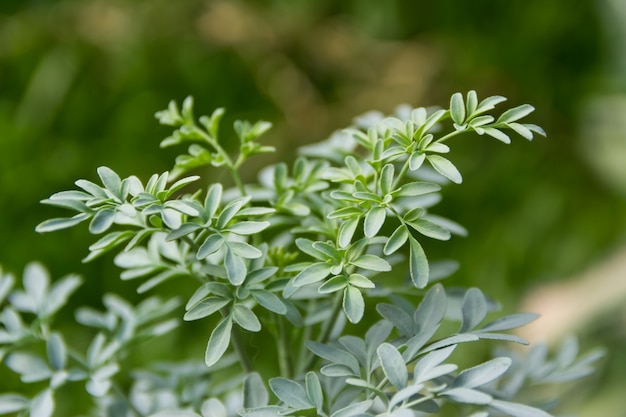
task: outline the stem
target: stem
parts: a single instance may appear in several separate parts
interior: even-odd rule
[[[445,135],[439,139],[436,140],[436,142],[441,143],[459,134],[461,134],[467,132],[467,129],[462,129],[464,130],[456,130]]]
[[[246,195],[245,187],[244,187],[238,172],[238,168],[243,161],[241,154],[236,163],[233,163],[232,159],[224,149],[218,144],[217,138],[213,138],[201,129],[197,129],[199,133],[206,142],[210,144],[223,159],[225,164],[230,172],[234,182],[240,192],[242,196]]]
[[[392,188],[393,189],[395,190],[401,180],[406,174],[408,170],[410,165],[409,163],[410,157],[408,157],[404,164],[393,183]]]
[[[237,327],[233,327],[231,334],[231,339],[235,350],[240,359],[243,369],[246,373],[250,373],[254,371],[254,368],[250,359],[244,347],[243,342],[241,338],[241,333]]]
[[[279,329],[279,333],[277,341],[278,355],[280,370],[281,375],[287,378],[290,378],[292,369],[289,352],[287,336],[283,318],[277,316]]]
[[[246,373],[250,373],[254,371],[254,368],[246,350],[238,327],[233,326],[231,333],[231,342],[236,353],[240,360],[241,365],[243,369]],[[220,313],[222,317],[226,317],[231,313],[224,308],[220,309]]]
[[[337,294],[331,315],[330,316],[323,329],[322,333],[316,342],[323,344],[327,343],[330,338],[334,325],[338,317],[341,312],[342,304],[342,294],[341,292]],[[304,369],[304,371],[310,370],[314,365],[318,358],[312,353]]]

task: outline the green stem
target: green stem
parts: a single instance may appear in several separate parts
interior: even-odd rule
[[[218,154],[223,158],[224,162],[232,176],[234,182],[240,192],[242,196],[246,194],[245,188],[239,175],[238,170],[239,167],[243,161],[241,154],[235,164],[230,156],[218,142],[217,138],[213,138],[201,129],[198,129],[198,131],[203,138],[209,145],[213,147]]]
[[[464,130],[456,130],[445,135],[439,139],[436,140],[436,142],[441,143],[457,135],[468,132],[467,131],[467,129],[462,129]]]
[[[288,345],[287,335],[283,318],[281,317],[277,317],[278,321],[279,334],[278,335],[277,341],[278,357],[281,375],[286,378],[290,378],[292,369],[291,364]]]
[[[323,330],[320,336],[317,341],[319,343],[324,344],[328,342],[332,333],[333,328],[341,312],[342,304],[342,294],[343,293],[339,292],[335,300],[332,312],[328,320],[325,322]],[[317,361],[317,357],[311,353],[310,357],[303,371],[311,370]]]
[[[394,190],[397,188],[400,182],[406,174],[408,170],[410,165],[409,161],[410,157],[405,161],[405,162],[400,171],[396,177],[393,183],[392,188]]]
[[[236,353],[239,358],[242,367],[245,373],[249,373],[253,372],[254,368],[246,350],[243,342],[241,334],[237,326],[233,326],[231,333],[231,342]],[[231,313],[225,308],[220,309],[220,314],[225,318]]]

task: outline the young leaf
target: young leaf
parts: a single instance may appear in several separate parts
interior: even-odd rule
[[[513,108],[506,111],[497,119],[496,123],[503,123],[508,124],[506,123],[514,122],[524,117],[534,111],[534,107],[528,104],[524,104]]]
[[[458,125],[462,125],[465,119],[465,105],[463,101],[463,97],[461,93],[456,93],[452,95],[450,105],[450,114],[453,121]]]
[[[358,323],[364,315],[365,305],[362,293],[358,288],[349,285],[344,289],[343,300],[343,309],[348,319],[351,323]]]
[[[230,315],[223,318],[212,332],[209,340],[205,354],[205,364],[210,367],[218,362],[218,361],[223,355],[229,346],[232,328],[232,319]]]
[[[183,320],[187,321],[191,321],[200,319],[209,316],[218,311],[225,306],[230,303],[231,300],[219,297],[209,297],[192,306],[184,315]]]
[[[111,209],[104,209],[96,212],[91,221],[89,227],[89,232],[93,234],[99,234],[104,232],[110,228],[113,223],[116,214],[115,210]]]
[[[439,173],[453,182],[457,184],[462,184],[462,177],[460,173],[456,167],[447,159],[439,155],[432,154],[427,156],[427,159],[435,170]]]
[[[233,285],[237,286],[241,285],[244,281],[246,277],[247,272],[247,268],[245,263],[243,259],[239,255],[235,254],[231,248],[227,246],[225,253],[224,260],[224,266],[226,269],[228,279]]]
[[[271,292],[264,290],[260,289],[258,290],[254,290],[250,292],[253,298],[264,308],[277,314],[283,315],[287,313],[287,308],[280,298]]]
[[[100,166],[102,167],[97,168],[97,172],[104,186],[115,195],[119,197],[121,186],[121,180],[118,174],[111,169],[105,166]]]
[[[408,382],[408,372],[403,357],[395,347],[388,343],[383,343],[377,350],[378,357],[385,375],[392,384],[399,390],[405,388]]]
[[[360,220],[360,216],[356,216],[346,220],[340,225],[338,233],[338,242],[339,246],[343,249],[349,246],[352,241],[355,232]]]

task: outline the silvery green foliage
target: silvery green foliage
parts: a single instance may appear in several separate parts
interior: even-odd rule
[[[123,280],[137,280],[137,292],[156,291],[162,282],[190,278],[199,283],[179,314],[184,321],[206,320],[209,324],[203,361],[165,362],[131,372],[133,383],[128,392],[116,385],[121,361],[138,340],[157,337],[181,324],[167,317],[179,308],[178,298],[165,301],[152,297],[135,306],[112,294],[103,296],[104,312],[85,307],[76,311],[76,321],[98,332],[84,355],[67,346],[68,339],[50,327],[52,318],[78,284],[78,277],[65,278],[51,286],[42,266],[28,266],[24,278],[24,290],[12,290],[16,280],[5,275],[0,282],[0,302],[4,302],[0,340],[5,364],[26,382],[49,381],[48,387],[32,398],[19,394],[0,395],[0,414],[52,415],[55,388],[79,381],[94,399],[95,415],[170,417],[315,415],[333,417],[436,414],[443,403],[454,403],[471,416],[548,416],[554,400],[526,405],[517,402],[527,384],[557,383],[586,375],[598,355],[577,357],[577,344],[569,340],[555,360],[548,360],[545,348],[534,348],[526,358],[509,352],[462,370],[449,357],[464,344],[490,340],[527,344],[524,340],[508,332],[537,318],[527,312],[493,319],[496,304],[475,287],[458,294],[436,282],[456,270],[453,261],[430,261],[424,248],[427,239],[448,240],[454,235],[467,235],[463,227],[432,212],[444,185],[463,182],[462,175],[448,156],[450,139],[470,132],[509,143],[511,132],[530,140],[534,134],[546,135],[540,127],[519,121],[534,110],[530,105],[517,106],[493,117],[490,112],[506,98],[495,96],[479,101],[474,90],[465,95],[453,94],[448,109],[401,108],[396,116],[386,117],[373,112],[356,120],[355,125],[318,144],[306,146],[291,167],[282,162],[260,171],[258,183],[244,184],[238,172],[251,155],[274,151],[257,141],[271,126],[266,122],[234,122],[240,150],[233,156],[219,142],[222,108],[195,121],[192,98],[187,98],[180,109],[174,102],[156,115],[160,122],[176,129],[160,146],[188,145],[187,153],[178,157],[171,173],[154,174],[145,184],[134,175],[124,178],[108,167],[97,168],[99,181],[77,180],[78,189],[56,193],[42,202],[75,212],[72,216],[47,220],[37,227],[38,232],[51,232],[87,222],[90,233],[101,237],[89,247],[88,262],[112,250]],[[216,182],[189,192],[189,186],[201,177],[182,175],[206,165],[224,169],[232,176],[233,189]],[[250,353],[269,343],[275,343],[276,364],[259,366]],[[45,344],[46,356],[40,357],[30,344]],[[366,334],[354,334],[353,323],[366,324]],[[32,324],[24,324],[23,314],[35,315]],[[447,331],[449,322],[459,322],[456,332]]]

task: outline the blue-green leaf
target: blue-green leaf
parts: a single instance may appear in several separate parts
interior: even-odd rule
[[[309,402],[306,392],[300,384],[285,378],[272,378],[270,381],[270,387],[272,391],[278,398],[280,400],[289,406],[296,409],[304,409],[315,408],[315,406]]]
[[[403,357],[395,347],[388,343],[383,343],[377,350],[379,360],[381,364],[384,373],[388,380],[399,390],[405,388],[408,382],[408,372]]]
[[[364,232],[366,237],[370,238],[375,236],[383,225],[385,221],[386,217],[386,208],[379,206],[372,207],[366,214],[364,221]]]
[[[205,356],[205,363],[209,367],[217,363],[219,359],[223,356],[230,343],[231,332],[232,328],[232,320],[231,316],[224,317],[212,332],[207,345]]]
[[[490,404],[491,407],[497,410],[505,413],[513,417],[553,417],[552,415],[540,409],[533,407],[516,403],[498,400],[493,400]]]
[[[218,311],[225,306],[229,304],[231,300],[219,297],[208,297],[192,306],[185,314],[183,318],[186,321],[192,321],[200,319],[211,315]]]
[[[460,173],[456,167],[447,159],[439,155],[432,154],[427,156],[427,160],[431,163],[432,167],[439,173],[453,182],[458,184],[462,183],[462,177]]]
[[[315,283],[321,281],[329,275],[331,271],[331,266],[327,263],[323,262],[319,262],[310,265],[299,273],[293,280],[293,285],[296,287],[300,287],[306,285]]]
[[[89,228],[90,233],[95,234],[99,234],[104,232],[110,228],[114,221],[115,216],[116,212],[112,209],[104,209],[96,212],[92,219],[90,223]]]
[[[410,275],[414,284],[418,288],[423,288],[428,284],[429,278],[429,267],[425,252],[417,240],[411,236],[409,236],[410,248]]]
[[[241,304],[236,304],[234,307],[232,312],[233,316],[233,320],[242,328],[251,332],[257,332],[261,330],[261,324],[258,319],[254,312],[247,307]]]
[[[389,238],[385,245],[383,249],[383,253],[388,256],[394,253],[403,246],[406,242],[409,236],[408,229],[403,225],[399,225]]]
[[[244,381],[243,396],[243,408],[249,408],[262,407],[268,405],[269,395],[261,377],[258,373],[254,372],[247,375]]]
[[[365,305],[362,293],[358,288],[351,286],[347,286],[344,290],[343,298],[343,302],[342,306],[348,320],[352,323],[358,323],[364,315]]]
[[[473,329],[484,320],[487,314],[488,310],[487,302],[482,292],[476,288],[470,288],[465,294],[461,310],[462,314],[462,324],[459,333],[464,333]]]

